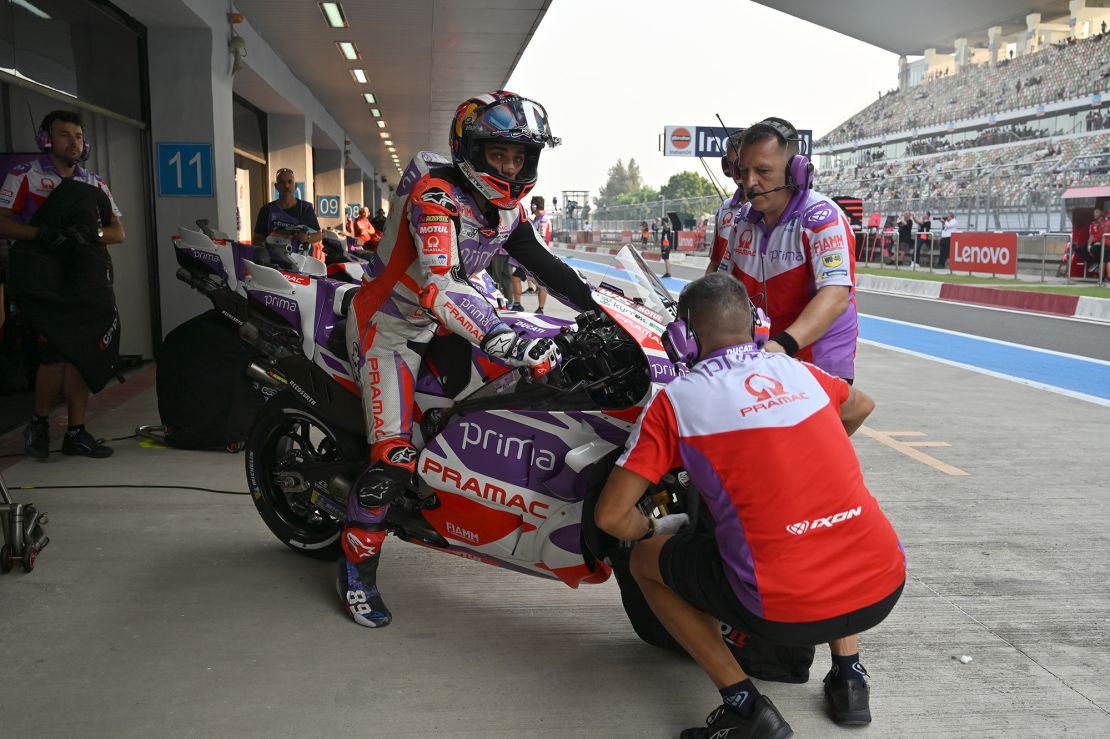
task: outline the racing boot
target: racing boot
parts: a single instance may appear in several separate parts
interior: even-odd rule
[[[392,617],[377,588],[376,573],[383,543],[388,532],[384,522],[393,502],[404,495],[410,484],[415,465],[416,449],[406,441],[393,438],[372,449],[372,463],[356,479],[348,500],[348,523],[342,534],[343,557],[339,563],[337,590],[344,607],[358,624],[373,628],[389,625]]]
[[[382,548],[387,532],[380,523],[351,522],[343,531],[342,542],[343,555],[338,564],[337,590],[343,606],[357,624],[372,628],[387,626],[391,621],[392,615],[382,598],[376,583],[376,574]],[[363,519],[384,518],[389,506],[384,506],[373,511],[361,511]]]

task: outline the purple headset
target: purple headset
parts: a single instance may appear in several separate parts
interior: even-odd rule
[[[50,153],[53,147],[52,140],[49,130],[41,127],[36,134],[36,143],[40,152],[46,153]],[[86,161],[90,154],[91,144],[88,138],[84,138],[82,150],[79,161]]]
[[[668,324],[662,337],[662,344],[669,358],[675,363],[682,363],[692,367],[701,353],[700,343],[692,327],[683,319],[679,318]],[[757,347],[762,348],[770,338],[770,322],[764,311],[749,301],[752,324],[751,332]]]
[[[812,188],[812,177],[814,168],[808,157],[803,154],[796,154],[789,159],[786,169],[786,187],[798,190],[807,190]],[[793,127],[783,120],[775,118],[767,118],[755,125],[772,129],[785,143],[792,142],[802,143],[804,141]]]

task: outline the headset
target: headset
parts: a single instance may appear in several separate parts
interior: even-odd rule
[[[768,194],[782,189],[807,190],[812,188],[814,168],[808,157],[800,153],[792,156],[788,161],[785,173],[786,185],[756,195]],[[804,140],[788,122],[777,118],[767,118],[754,125],[772,129],[784,143],[797,142],[804,145]]]
[[[48,129],[40,127],[36,134],[36,143],[40,152],[48,154],[52,152],[53,146],[51,135]],[[82,162],[87,160],[90,154],[91,148],[91,141],[87,138],[83,138],[83,145],[81,154],[78,160]]]
[[[664,349],[673,363],[682,363],[692,367],[702,352],[700,342],[692,326],[686,319],[678,318],[667,325],[661,338]],[[762,348],[770,338],[770,322],[765,312],[749,300],[750,315],[752,320],[751,333],[758,348]]]

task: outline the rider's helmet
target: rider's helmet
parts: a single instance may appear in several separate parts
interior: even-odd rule
[[[561,142],[551,134],[547,114],[543,106],[531,100],[507,91],[498,91],[471,98],[458,107],[450,132],[449,140],[453,163],[474,189],[498,208],[508,210],[515,209],[536,183],[540,154],[545,146],[555,147]],[[507,179],[487,164],[484,152],[485,144],[491,140],[523,145],[525,149],[525,164],[514,180]]]

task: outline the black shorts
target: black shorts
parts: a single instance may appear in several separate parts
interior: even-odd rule
[[[46,365],[65,363],[68,361],[55,346],[50,342],[46,336],[39,334],[37,342],[37,351],[39,364]]]
[[[518,278],[522,280],[528,280],[529,276],[527,271],[521,267],[516,267],[513,271],[512,276]]]
[[[891,594],[874,604],[838,617],[819,621],[790,623],[769,621],[754,614],[742,605],[726,579],[716,541],[711,535],[680,532],[662,546],[659,564],[663,582],[673,591],[696,608],[732,626],[744,629],[771,642],[786,645],[816,645],[860,633],[874,627],[884,620],[900,597],[904,583]]]
[[[661,246],[661,259],[665,261],[669,260],[669,255],[671,251],[671,246]]]

